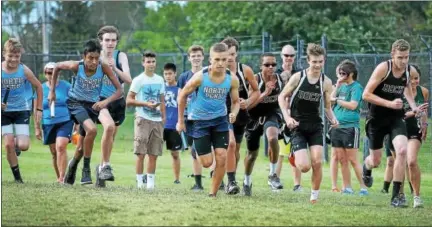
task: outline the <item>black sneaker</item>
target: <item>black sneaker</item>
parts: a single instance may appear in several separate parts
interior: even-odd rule
[[[274,190],[276,190],[283,189],[283,185],[280,182],[280,180],[276,173],[273,174],[269,176],[268,177],[268,185]]]
[[[19,146],[15,146],[15,151],[17,156],[20,156],[21,152],[21,150],[17,147]]]
[[[225,189],[225,185],[223,180],[220,185],[219,190],[224,190]]]
[[[68,166],[64,181],[64,183],[72,185],[74,184],[76,177],[77,166],[71,166],[71,164],[72,160],[70,160],[68,164]]]
[[[175,180],[174,183],[175,184],[180,184],[180,181],[179,180]]]
[[[198,191],[202,191],[205,189],[203,187],[196,184],[190,189],[196,192]]]
[[[369,188],[372,187],[373,183],[373,178],[374,177],[370,176],[363,175],[362,177],[365,185]]]
[[[22,179],[15,179],[14,182],[19,184],[23,184],[24,183]]]
[[[382,188],[381,193],[386,194],[390,193],[388,191],[388,190],[383,189]]]
[[[251,196],[252,192],[252,182],[250,186],[245,184],[244,182],[243,184],[243,192],[245,196]]]
[[[394,198],[393,199],[391,202],[391,206],[400,208],[404,208],[407,207],[406,202],[406,198],[405,200],[404,195],[399,195]]]
[[[100,179],[100,175],[99,166],[101,165],[97,165],[96,168],[96,181],[95,186],[99,188],[103,188],[106,187],[106,183],[105,180]]]
[[[83,168],[82,171],[82,175],[81,182],[82,186],[84,184],[92,184],[91,173],[91,172],[90,168]]]
[[[99,174],[99,177],[101,180],[114,181],[114,175],[112,173],[112,169],[110,165],[106,165],[102,167]]]
[[[295,192],[299,192],[303,191],[303,187],[300,185],[296,185],[293,187],[293,191]]]
[[[232,182],[228,182],[228,183],[225,190],[226,194],[233,195],[238,194],[240,191],[240,187],[238,186],[236,181],[230,181]]]

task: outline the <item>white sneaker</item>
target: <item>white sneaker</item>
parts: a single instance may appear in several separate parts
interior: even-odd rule
[[[414,203],[413,208],[422,208],[423,206],[423,202],[419,196],[414,196]]]
[[[137,184],[137,188],[140,189],[144,189],[145,187],[144,183],[142,181],[138,181]]]

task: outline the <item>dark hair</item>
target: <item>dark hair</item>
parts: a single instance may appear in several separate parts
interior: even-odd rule
[[[267,53],[263,53],[260,57],[260,59],[261,65],[263,62],[264,57],[272,57],[276,58],[274,54],[270,52],[265,52]]]
[[[167,63],[165,64],[163,69],[165,70],[163,71],[172,70],[174,72],[176,72],[176,65],[173,63]]]
[[[118,41],[120,38],[120,34],[117,28],[113,26],[105,26],[101,28],[100,29],[97,34],[98,39],[102,41],[103,39],[103,35],[107,33],[115,33],[117,37],[116,38]]]
[[[356,82],[358,75],[358,71],[356,67],[355,63],[347,59],[343,61],[342,61],[339,66],[339,70],[341,70],[348,74],[348,75],[352,73],[353,73],[353,80],[355,80]]]
[[[213,45],[212,45],[210,49],[210,51],[216,52],[217,53],[226,52],[228,50],[228,46],[226,44],[222,43],[217,43]]]
[[[411,65],[415,68],[419,75],[419,77],[421,77],[421,73],[420,69],[418,65],[413,65],[415,64]]]
[[[239,42],[234,38],[229,36],[227,37],[223,40],[221,42],[226,44],[228,47],[229,48],[233,47],[234,45],[236,52],[239,50]]]
[[[102,49],[100,43],[95,39],[91,39],[87,41],[86,41],[84,45],[84,55],[87,55],[87,53],[92,52],[102,53],[101,52]]]
[[[150,51],[147,51],[143,53],[143,58],[156,58],[156,54],[155,53]]]

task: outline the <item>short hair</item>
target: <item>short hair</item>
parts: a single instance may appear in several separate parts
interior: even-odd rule
[[[419,75],[420,78],[421,76],[421,72],[419,66],[415,64],[410,65],[413,66],[415,68]]]
[[[193,45],[189,47],[188,52],[188,57],[192,51],[193,52],[201,51],[201,52],[204,57],[204,48],[202,46],[198,45]]]
[[[147,51],[143,53],[143,58],[156,58],[156,54],[154,52],[150,51]]]
[[[276,58],[276,57],[273,53],[269,52],[267,52],[263,53],[260,57],[260,61],[262,65],[264,57],[272,57]]]
[[[353,80],[357,80],[358,75],[358,71],[356,67],[355,63],[347,59],[343,61],[339,64],[339,70],[341,70],[348,74],[348,75],[352,73],[353,73]]]
[[[307,47],[307,54],[308,58],[310,56],[318,56],[325,55],[326,52],[325,49],[318,44],[313,43],[309,43]]]
[[[18,52],[22,53],[23,47],[19,40],[16,38],[10,38],[5,42],[4,47],[4,52],[10,52],[14,53]]]
[[[86,41],[84,45],[84,55],[85,55],[90,52],[94,52],[101,53],[102,48],[101,47],[100,43],[98,41],[94,39],[89,39],[91,40]]]
[[[234,46],[236,51],[236,53],[239,49],[239,42],[234,38],[229,36],[227,37],[223,40],[220,42],[226,44],[228,47],[228,49]]]
[[[173,63],[166,63],[164,66],[163,70],[165,71],[169,70],[173,70],[171,71],[176,72],[176,65]]]
[[[100,28],[97,34],[98,39],[101,41],[103,40],[103,35],[107,33],[116,33],[117,37],[116,38],[118,41],[120,38],[120,34],[117,28],[113,26],[109,25],[105,26],[102,26],[104,27]]]
[[[401,51],[406,51],[410,50],[410,45],[406,40],[402,39],[399,39],[395,41],[392,45],[392,51],[396,51],[394,50]]]
[[[224,52],[228,51],[228,46],[226,44],[222,43],[215,43],[217,44],[213,44],[210,49],[210,52],[213,52],[211,51],[218,53]]]

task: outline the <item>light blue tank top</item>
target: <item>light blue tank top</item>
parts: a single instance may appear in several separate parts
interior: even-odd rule
[[[208,72],[208,68],[203,69],[202,82],[201,86],[199,86],[197,94],[191,105],[191,109],[189,109],[188,120],[210,120],[219,117],[227,115],[226,98],[230,91],[231,85],[231,76],[229,71],[226,72],[225,78],[222,83],[218,84],[211,81],[210,76]]]
[[[102,88],[100,96],[106,98],[110,97],[112,95],[116,92],[116,89],[112,82],[108,77],[107,75],[104,75],[103,80]],[[113,54],[116,65],[120,70],[122,70],[120,65],[116,64],[118,63],[118,57],[120,52],[117,50],[115,50]],[[121,83],[122,83],[117,74],[115,73],[117,80]]]
[[[104,76],[101,63],[98,64],[96,71],[92,76],[88,76],[85,74],[84,63],[81,61],[79,65],[78,71],[73,81],[72,87],[69,91],[69,97],[79,101],[94,102],[98,102],[100,99],[100,93],[102,86],[103,75]]]
[[[24,72],[24,66],[20,63],[16,72],[11,73],[7,73],[2,70],[2,74],[1,83],[2,83],[1,90],[1,99],[2,103],[6,93],[7,89],[9,89],[9,94],[7,100],[6,99],[7,104],[5,112],[18,111],[27,111],[31,110],[32,106],[33,91],[31,83],[27,79]]]
[[[66,102],[68,98],[68,93],[71,87],[71,84],[63,80],[59,80],[57,85],[55,89],[56,93],[55,110],[55,117],[51,119],[51,111],[50,106],[48,102],[48,96],[50,89],[47,83],[42,84],[43,90],[43,115],[42,124],[46,124],[46,125],[59,123],[71,120],[70,119],[70,114]]]

